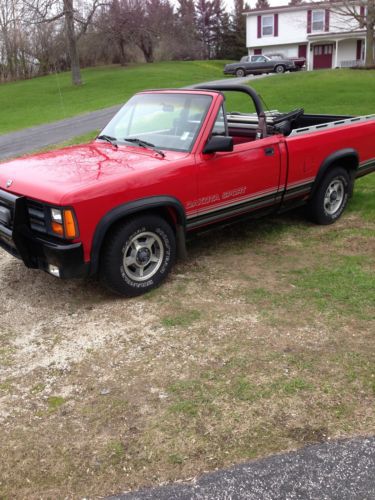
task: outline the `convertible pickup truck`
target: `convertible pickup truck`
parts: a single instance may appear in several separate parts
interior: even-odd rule
[[[257,216],[280,212],[305,204],[310,218],[318,224],[330,224],[337,220],[343,212],[353,191],[355,179],[375,169],[375,114],[355,117],[305,114],[302,108],[288,112],[264,111],[260,98],[250,86],[206,86],[190,89],[169,89],[145,91],[137,94],[128,101],[92,143],[29,156],[0,164],[0,246],[23,261],[27,267],[43,270],[56,277],[71,278],[97,274],[103,283],[113,292],[127,296],[135,296],[156,287],[166,278],[177,256],[184,257],[186,234],[217,223],[225,223],[246,216]],[[224,91],[243,93],[249,102],[249,113],[227,112]]]

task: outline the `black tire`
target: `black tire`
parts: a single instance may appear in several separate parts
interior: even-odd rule
[[[274,70],[276,73],[281,74],[285,72],[285,67],[282,65],[279,65],[275,66]]]
[[[314,222],[318,224],[326,225],[334,223],[340,217],[344,211],[348,202],[349,194],[351,191],[351,181],[348,172],[343,168],[339,167],[335,167],[326,174],[308,205],[308,214],[310,219]]]
[[[117,227],[107,236],[102,250],[99,273],[100,281],[111,291],[124,296],[131,297],[140,295],[160,285],[167,276],[173,266],[176,256],[176,241],[174,233],[170,225],[161,217],[150,215],[141,215],[132,218]]]
[[[236,77],[244,77],[246,74],[244,69],[242,68],[238,68],[240,69],[237,69],[235,73]]]

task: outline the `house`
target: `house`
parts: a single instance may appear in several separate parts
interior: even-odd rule
[[[341,15],[334,9],[334,3],[330,2],[323,3],[306,3],[265,8],[252,10],[244,13],[247,17],[246,24],[248,54],[268,54],[281,53],[286,57],[305,57],[307,69],[335,68],[357,65],[364,61],[366,37],[365,31],[354,18]],[[358,13],[364,15],[364,8],[358,5]]]

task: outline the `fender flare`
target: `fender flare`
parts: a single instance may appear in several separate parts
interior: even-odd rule
[[[322,163],[316,176],[312,187],[310,195],[310,199],[313,197],[316,191],[327,172],[333,165],[343,161],[342,166],[346,167],[351,175],[351,179],[354,180],[356,171],[358,169],[359,161],[359,157],[358,153],[355,149],[351,148],[347,148],[336,151],[328,156]]]
[[[133,214],[140,213],[157,208],[170,208],[174,209],[176,216],[176,227],[175,225],[178,255],[185,258],[186,254],[185,239],[186,217],[184,208],[180,201],[173,197],[169,196],[154,196],[125,203],[114,208],[107,212],[97,225],[94,234],[91,247],[90,274],[95,274],[98,270],[99,265],[100,253],[105,237],[108,231],[115,223],[123,218]]]

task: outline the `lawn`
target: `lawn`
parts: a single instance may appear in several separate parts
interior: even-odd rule
[[[126,67],[112,66],[84,69],[82,73],[84,84],[80,87],[72,87],[71,82],[71,76],[69,72],[52,75],[19,82],[0,85],[0,134],[23,128],[57,120],[124,102],[137,91],[149,88],[178,87],[209,80],[224,78],[222,73],[224,61],[190,61],[186,62],[166,62],[151,64],[139,64]]]
[[[74,88],[70,82],[70,73],[62,73],[19,82],[0,85],[0,105],[2,112],[0,116],[0,134],[15,130],[61,119],[123,102],[136,92],[147,88],[178,87],[205,81],[224,78],[222,71],[225,61],[187,61],[132,65],[126,68],[115,66],[83,69],[84,86]],[[288,110],[303,106],[307,112],[320,113],[368,114],[375,112],[375,71],[330,70],[326,71],[296,73],[274,76],[256,81],[252,85],[262,96],[268,108],[273,109]],[[232,110],[246,110],[249,102],[245,99],[230,100],[227,107]],[[232,77],[227,77],[229,83]]]

